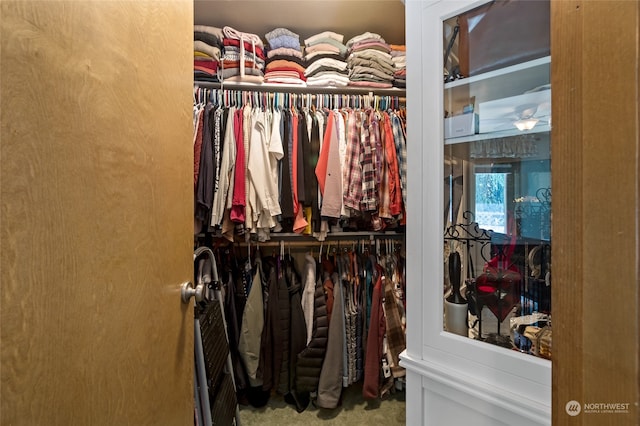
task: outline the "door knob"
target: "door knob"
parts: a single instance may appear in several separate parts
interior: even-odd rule
[[[201,302],[204,298],[204,293],[205,287],[203,283],[201,283],[194,287],[193,282],[186,282],[181,285],[181,299],[183,303],[189,303],[190,297],[195,297],[196,302]]]

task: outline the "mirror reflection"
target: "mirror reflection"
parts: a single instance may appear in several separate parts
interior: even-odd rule
[[[551,158],[550,154],[551,102],[548,2],[520,1],[504,2],[496,1],[443,21],[444,81],[444,198],[443,203],[444,237],[443,330],[539,357],[551,358]],[[513,25],[532,29],[516,33],[532,35],[533,39],[520,41],[504,32]]]

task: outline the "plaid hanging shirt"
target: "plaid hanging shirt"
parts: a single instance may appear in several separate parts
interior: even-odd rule
[[[363,156],[361,140],[362,133],[361,133],[364,117],[364,113],[360,111],[350,111],[348,116],[347,125],[347,138],[346,157],[344,173],[344,193],[343,202],[345,207],[359,211],[361,206],[361,202],[363,197],[363,167],[362,169]]]
[[[396,155],[399,172],[403,203],[406,207],[406,194],[407,188],[406,184],[407,180],[407,158],[406,139],[403,130],[403,126],[400,118],[397,114],[393,113],[391,115],[393,135],[396,149]]]
[[[380,218],[392,219],[392,215],[390,209],[391,202],[390,181],[390,176],[388,164],[383,160],[378,165],[376,169],[380,180],[378,186],[379,209],[378,214]]]
[[[371,110],[362,126],[361,140],[363,144],[363,159],[362,163],[363,177],[362,188],[363,186],[363,196],[361,204],[361,211],[366,212],[377,212],[379,203],[377,187],[379,182],[378,173],[378,162],[376,148],[380,145],[379,138],[378,124],[373,110]]]
[[[386,324],[386,335],[388,346],[388,352],[390,353],[392,362],[392,373],[394,377],[400,377],[405,375],[404,368],[399,366],[399,356],[402,351],[406,349],[406,340],[401,317],[398,306],[398,302],[395,296],[394,287],[392,280],[383,278],[383,288],[384,292],[383,307]]]
[[[392,131],[391,120],[389,114],[385,112],[383,115],[383,130],[382,132],[384,144],[384,157],[387,168],[385,169],[388,174],[387,180],[390,201],[389,202],[389,213],[393,216],[399,215],[402,211],[402,193],[400,181],[398,164],[394,136]]]

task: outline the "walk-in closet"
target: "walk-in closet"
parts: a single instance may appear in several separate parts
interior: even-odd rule
[[[525,12],[522,26],[501,18],[488,27],[475,19],[484,8],[518,7],[524,0],[289,1],[195,0],[82,1],[1,0],[0,21],[0,224],[0,425],[182,425],[237,424],[459,425],[638,424],[638,294],[639,224],[638,1],[549,1],[549,54],[483,71],[489,53],[521,55],[538,32],[524,30],[540,16]],[[349,123],[360,129],[360,157],[367,159],[360,186],[373,202],[344,201],[335,187],[349,190],[357,174],[343,176],[341,160],[354,159]],[[482,61],[460,67],[460,42],[470,28],[507,31],[507,36],[467,38],[469,54]],[[552,310],[553,326],[521,322],[542,318],[520,308]],[[339,54],[361,44],[388,50],[344,57]],[[482,182],[505,189],[498,198],[477,190]],[[538,107],[517,108],[512,98],[534,100]],[[403,137],[407,148],[405,188],[401,164]],[[382,57],[392,60],[368,72],[364,69]],[[520,232],[512,239],[495,239],[510,228]],[[551,84],[553,128],[546,107]],[[315,166],[306,153],[318,149]]]
[[[200,357],[201,380],[196,380],[196,424],[214,423],[236,421],[242,424],[317,424],[333,421],[351,424],[405,424],[405,370],[400,364],[400,354],[406,347],[405,245],[407,188],[406,163],[406,47],[404,41],[404,5],[401,1],[331,2],[194,1],[194,279],[205,295],[196,305],[196,358]],[[211,305],[223,315],[228,345],[213,345]],[[228,390],[236,388],[235,400]]]

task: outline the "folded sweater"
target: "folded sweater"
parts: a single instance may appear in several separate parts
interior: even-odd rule
[[[319,39],[326,38],[331,38],[338,41],[338,42],[342,43],[345,37],[341,34],[330,31],[325,31],[320,33],[319,33],[312,36],[304,40],[306,46],[310,45]]]
[[[194,32],[203,32],[208,33],[215,36],[220,40],[224,39],[224,35],[222,29],[217,27],[202,25],[194,25]]]
[[[378,34],[377,33],[365,32],[350,39],[346,44],[348,48],[352,47],[354,44],[365,40],[380,41],[385,42],[383,38]]]

